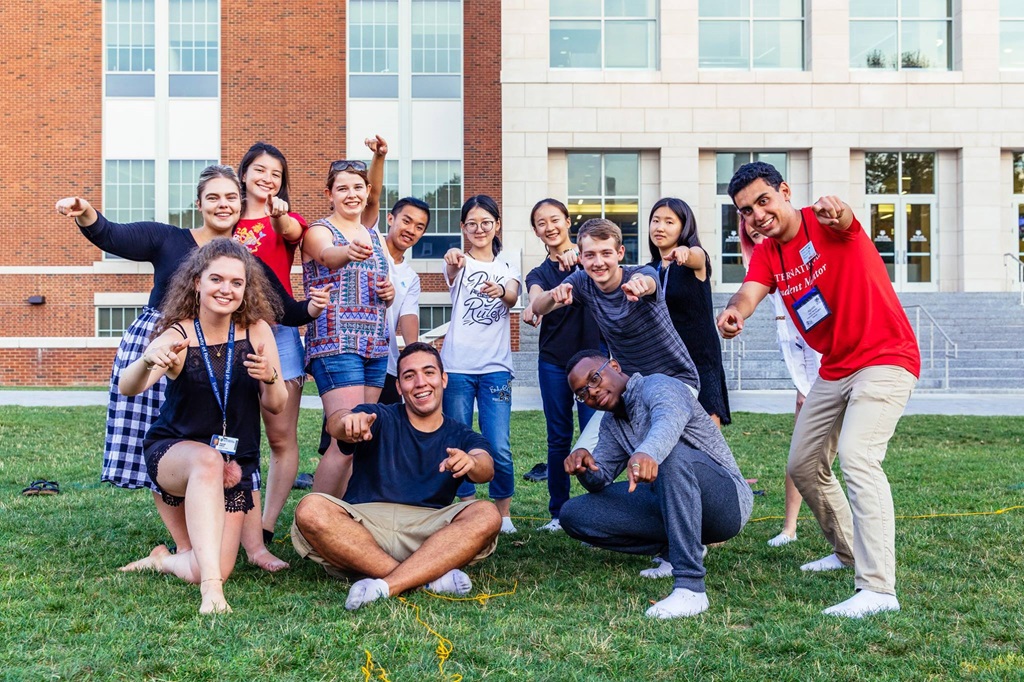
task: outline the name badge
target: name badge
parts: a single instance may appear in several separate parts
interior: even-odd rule
[[[801,325],[804,332],[808,332],[822,321],[830,317],[831,313],[819,289],[815,286],[802,297],[793,304],[793,311]]]
[[[222,454],[230,457],[235,455],[237,451],[238,442],[237,438],[220,435],[215,435],[211,437],[210,446]]]
[[[800,254],[803,263],[810,263],[817,255],[814,245],[810,241],[800,249]]]

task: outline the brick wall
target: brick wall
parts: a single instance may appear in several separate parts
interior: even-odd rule
[[[289,162],[291,206],[310,220],[327,214],[327,201],[322,192],[330,162],[344,156],[346,109],[346,60],[345,3],[310,0],[302,2],[276,1],[256,6],[234,0],[222,2],[222,50],[221,73],[222,161],[236,167],[249,145],[262,140],[279,147]]]
[[[95,335],[95,319],[94,292],[148,292],[152,286],[152,275],[84,275],[54,274],[16,275],[4,274],[3,278],[3,298],[0,304],[0,337],[57,337],[62,336],[91,337]],[[45,295],[45,305],[28,305],[25,300],[32,295]]]
[[[0,186],[0,265],[79,265],[91,262],[92,248],[66,218],[60,218],[52,208],[58,198],[78,193],[99,201],[101,191],[102,19],[101,2],[6,0],[0,4],[0,26],[4,26],[0,47],[0,86],[4,105],[0,109]]]
[[[66,349],[22,349],[0,348],[0,386],[107,386],[116,349],[112,348]]]

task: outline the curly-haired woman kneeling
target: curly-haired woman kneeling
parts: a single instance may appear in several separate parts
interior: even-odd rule
[[[121,568],[126,571],[153,569],[201,586],[201,613],[230,611],[221,587],[235,565],[244,514],[253,508],[252,473],[259,465],[260,407],[277,414],[284,408],[287,398],[274,337],[268,322],[277,318],[264,271],[244,247],[230,239],[216,239],[194,252],[176,273],[162,305],[163,316],[145,353],[122,372],[118,388],[125,395],[139,394],[166,374],[169,382],[161,414],[145,436],[144,451],[148,471],[168,505],[184,505],[191,550],[173,555],[161,544],[149,556]]]

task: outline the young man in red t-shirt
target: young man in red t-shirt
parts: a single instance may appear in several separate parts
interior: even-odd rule
[[[920,373],[920,355],[915,335],[890,282],[885,265],[849,206],[833,195],[822,197],[813,206],[798,210],[790,202],[790,189],[774,166],[760,162],[743,165],[732,178],[728,191],[744,223],[769,238],[756,247],[744,282],[717,320],[722,337],[733,338],[742,331],[744,321],[766,295],[779,288],[789,313],[808,344],[823,355],[819,379],[812,388],[795,427],[787,470],[834,549],[834,554],[801,567],[805,571],[823,571],[854,565],[857,594],[823,613],[858,618],[880,611],[894,611],[900,608],[895,592],[895,524],[891,490],[881,465],[889,442]],[[837,454],[849,492],[849,502],[831,468]]]

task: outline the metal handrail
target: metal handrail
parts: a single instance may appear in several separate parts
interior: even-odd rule
[[[944,370],[943,389],[948,390],[950,386],[949,369],[949,360],[958,358],[958,346],[935,319],[927,309],[918,304],[903,306],[905,311],[914,311],[914,331],[920,346],[922,341],[921,328],[921,315],[924,315],[928,324],[928,362],[929,368],[934,369],[935,365],[935,331],[939,334],[944,344],[942,352],[942,356],[944,363]]]
[[[1008,253],[1004,253],[1004,267],[1011,267],[1008,260],[1009,259],[1016,262],[1018,270],[1017,277],[1017,282],[1020,293],[1020,305],[1024,306],[1024,262],[1015,254],[1007,252]]]

